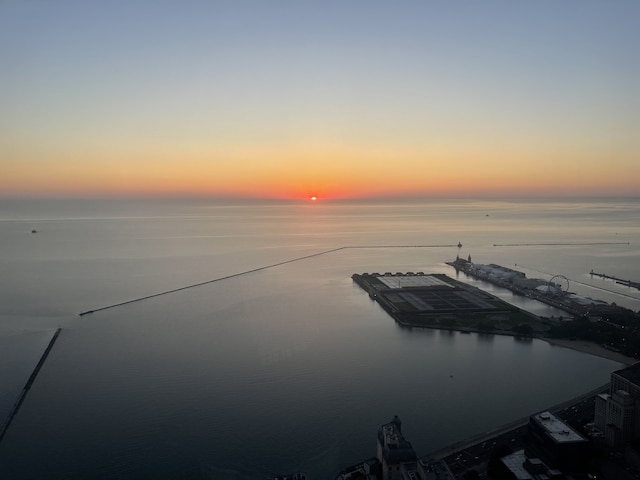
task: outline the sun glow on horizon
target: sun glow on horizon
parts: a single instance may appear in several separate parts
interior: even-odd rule
[[[640,171],[636,100],[640,95],[634,72],[639,53],[627,39],[637,36],[637,5],[623,2],[584,10],[582,21],[575,23],[572,5],[532,3],[516,7],[505,1],[481,22],[474,21],[485,7],[454,8],[445,3],[436,7],[418,2],[407,10],[384,6],[362,9],[363,1],[294,8],[254,1],[253,8],[206,6],[190,9],[139,0],[125,11],[119,3],[104,2],[104,16],[96,16],[67,0],[0,9],[7,16],[0,31],[0,45],[17,45],[0,50],[1,64],[13,66],[0,72],[0,195],[99,196],[185,196],[286,199],[323,203],[337,199],[401,197],[592,195],[636,196]],[[229,16],[212,29],[207,17]],[[144,21],[152,4],[156,22]],[[92,25],[93,35],[71,25]],[[273,19],[273,28],[264,29],[263,16]],[[43,23],[33,23],[33,8]],[[379,36],[381,28],[391,29],[388,36]]]

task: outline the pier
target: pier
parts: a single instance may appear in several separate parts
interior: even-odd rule
[[[636,288],[636,289],[640,290],[640,282],[636,282],[631,280],[624,280],[614,276],[609,275],[602,273],[598,273],[591,270],[590,275],[606,279],[614,280],[617,284],[624,285],[630,287]]]
[[[378,273],[353,274],[352,278],[355,283],[368,293],[370,298],[376,302],[402,327],[430,328],[444,330],[456,330],[465,333],[475,332],[507,335],[519,337],[536,337],[549,329],[548,325],[537,317],[514,306],[485,291],[441,274],[426,274],[422,272],[392,273],[388,272],[382,275]]]
[[[45,362],[59,335],[62,328],[58,328],[53,335],[49,343],[17,399],[9,414],[0,429],[0,442],[1,442],[12,421],[17,414],[27,394],[34,382],[37,376]]]
[[[576,279],[570,278],[569,280],[573,283],[598,290],[635,300],[639,300],[636,296],[612,290],[591,284],[582,282]],[[516,264],[516,266],[552,277],[556,274],[539,270],[532,267],[520,264]]]

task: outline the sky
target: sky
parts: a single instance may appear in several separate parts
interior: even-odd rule
[[[446,1],[308,0],[154,1],[0,0],[0,196],[204,196],[285,198],[330,198],[426,196],[638,196],[640,189],[640,3],[635,0]]]

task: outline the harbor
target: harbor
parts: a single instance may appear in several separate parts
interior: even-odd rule
[[[545,450],[543,436],[537,437],[536,429],[546,430],[545,436],[554,436],[557,423],[560,434],[569,436],[558,441],[575,443],[571,448],[585,452],[587,443],[603,450],[619,444],[609,435],[603,440],[606,429],[596,415],[598,403],[609,397],[607,384],[542,412],[518,419],[495,429],[471,437],[421,457],[414,454],[396,462],[407,478],[425,478],[441,480],[465,480],[471,478],[487,478],[488,474],[508,475],[489,478],[539,478],[528,476],[530,472],[559,472],[558,466],[577,472],[587,472],[586,460],[567,454],[547,457],[548,464],[544,465],[535,455]],[[499,303],[488,305],[488,293],[442,275],[421,273],[387,273],[354,274],[352,278],[374,300],[401,325],[456,330],[465,333],[491,328],[491,333],[510,334],[516,336],[518,331],[542,338],[558,334],[566,325],[575,323],[570,316],[568,321],[537,318],[541,329],[535,330],[530,323],[513,323],[515,311],[504,311]],[[595,324],[610,329],[624,329],[629,317],[637,324],[637,314],[627,309],[601,301],[580,297],[569,291],[569,280],[561,275],[552,276],[551,280],[528,279],[524,273],[503,266],[474,264],[470,256],[466,260],[458,258],[447,264],[473,278],[482,280],[520,295],[546,303],[577,317],[590,320],[587,325]],[[341,480],[353,480],[379,470],[385,479],[390,461],[379,447],[377,458],[345,469],[337,478]],[[622,354],[616,343],[597,344],[582,341],[583,351],[633,365],[637,359]],[[630,464],[603,459],[597,468],[615,473],[614,478],[630,478]],[[572,348],[578,339],[548,339],[553,344]],[[592,272],[592,274],[617,281],[621,279]],[[501,321],[488,324],[486,320],[495,320],[497,314]],[[630,286],[633,282],[621,281]],[[581,333],[588,336],[588,330]]]
[[[586,462],[588,448],[606,452],[614,445],[595,414],[598,403],[609,397],[610,384],[605,384],[560,404],[464,439],[425,455],[418,455],[401,431],[401,424],[397,417],[380,428],[380,432],[393,431],[393,436],[378,435],[379,444],[377,456],[346,468],[337,475],[337,480],[355,480],[369,478],[392,479],[390,472],[397,468],[402,474],[402,478],[440,480],[462,480],[486,478],[564,478],[558,468],[582,475],[589,471],[612,471],[612,478],[631,480],[634,462],[622,457],[603,458],[596,466]],[[518,336],[517,332],[527,332],[529,336],[547,337],[552,323],[538,319],[541,329],[536,331],[527,323],[521,323],[516,310],[505,309],[502,300],[481,290],[440,274],[388,272],[355,274],[351,278],[401,326],[457,330],[462,333],[487,329],[487,321],[499,318],[499,322],[490,324],[491,332]],[[449,264],[499,286],[516,285],[524,292],[526,286],[540,295],[555,296],[558,304],[567,307],[568,285],[536,279],[526,279],[524,273],[496,265],[474,265],[470,259],[463,261],[458,260]],[[634,365],[635,359],[603,348],[593,343],[582,342],[590,353],[617,360],[626,365]],[[560,449],[553,455],[547,455],[549,441],[572,446]],[[572,348],[576,340],[552,339],[551,344]],[[543,477],[529,476],[533,471],[551,475]],[[402,456],[391,452],[401,447]],[[560,434],[559,440],[549,440]]]

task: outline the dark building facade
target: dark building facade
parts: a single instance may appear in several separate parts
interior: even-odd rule
[[[381,426],[378,432],[377,458],[382,465],[382,480],[402,480],[403,476],[404,465],[416,462],[417,458],[416,454],[411,444],[403,437],[401,429],[401,422],[397,415],[390,422]]]
[[[559,469],[567,473],[583,471],[587,463],[588,441],[550,412],[543,412],[530,417],[528,425],[526,455],[530,458],[537,458],[553,469]]]

